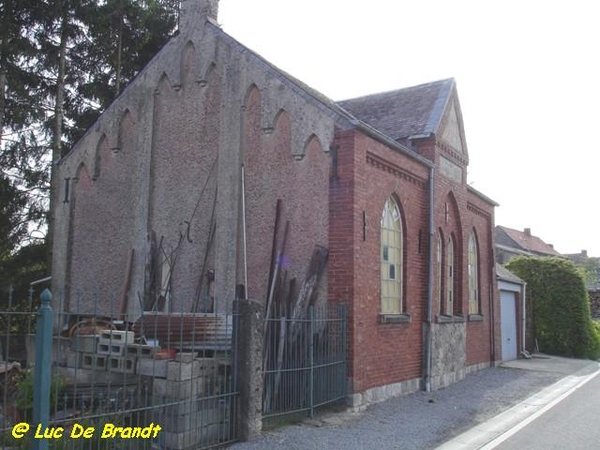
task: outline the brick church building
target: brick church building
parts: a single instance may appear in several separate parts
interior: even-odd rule
[[[443,387],[502,358],[498,354],[499,312],[493,249],[494,202],[467,184],[469,156],[455,80],[449,79],[336,103],[282,71],[225,33],[217,23],[218,0],[187,0],[183,2],[180,31],[140,73],[58,165],[62,185],[56,213],[52,288],[65,293],[61,306],[66,312],[89,312],[98,307],[111,311],[116,298],[126,298],[122,311],[131,321],[156,305],[152,295],[160,297],[167,311],[229,311],[238,284],[244,284],[249,297],[266,303],[274,245],[281,250],[284,232],[274,236],[276,214],[287,225],[284,260],[288,279],[303,279],[317,245],[328,254],[315,291],[316,304],[347,304],[349,402],[356,407],[405,392]],[[150,265],[158,259],[162,270],[149,281]],[[94,296],[106,304],[92,304],[86,300]]]

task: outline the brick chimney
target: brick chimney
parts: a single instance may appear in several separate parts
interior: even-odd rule
[[[210,20],[216,24],[218,17],[218,12],[219,0],[182,0],[180,10],[180,32],[184,33],[193,31],[193,29],[202,26],[206,20]]]
[[[531,228],[525,228],[524,230],[524,234],[528,237],[531,237]]]

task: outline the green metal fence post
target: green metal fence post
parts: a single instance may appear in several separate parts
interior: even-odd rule
[[[52,297],[51,292],[47,289],[41,294],[41,305],[37,314],[37,325],[35,343],[34,390],[33,419],[32,429],[40,426],[41,430],[45,430],[48,426],[49,422],[51,380],[52,336],[52,309],[50,305]],[[47,439],[34,439],[32,450],[48,450],[48,443]]]

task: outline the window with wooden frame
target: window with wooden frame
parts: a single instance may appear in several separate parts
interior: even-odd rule
[[[469,294],[469,315],[476,315],[480,314],[479,289],[478,247],[476,237],[474,232],[471,232],[468,248],[468,272]]]
[[[436,257],[435,264],[436,262],[435,298],[438,308],[439,313],[441,314],[443,310],[443,276],[443,238],[441,232],[438,232],[437,236],[436,249]]]
[[[454,311],[454,291],[455,269],[455,249],[453,237],[450,235],[446,248],[446,275],[445,279],[446,291],[446,296],[442,313],[448,315],[453,315]]]
[[[385,203],[381,219],[381,314],[403,314],[403,229],[400,211],[396,202],[391,196]]]

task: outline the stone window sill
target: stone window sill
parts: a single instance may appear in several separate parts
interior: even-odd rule
[[[411,319],[411,316],[407,314],[381,314],[379,315],[380,319],[380,323],[385,324],[392,324],[401,323],[399,324],[406,323],[410,323]]]
[[[442,324],[445,323],[462,323],[466,321],[464,316],[456,315],[445,315],[441,314],[443,315],[437,315],[437,322]]]
[[[484,320],[484,316],[480,314],[471,314],[468,316],[468,320],[471,322],[481,322]]]

